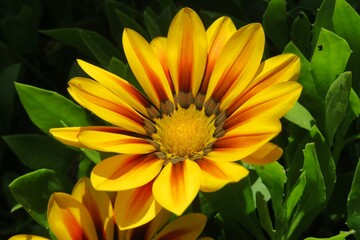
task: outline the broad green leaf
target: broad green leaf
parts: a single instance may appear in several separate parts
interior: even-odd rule
[[[334,32],[338,35],[345,39],[348,43],[352,51],[348,64],[348,70],[352,71],[353,79],[360,79],[360,67],[359,69],[360,61],[360,17],[358,13],[351,6],[347,1],[343,0],[336,0],[335,8],[333,16]],[[355,91],[359,92],[360,88],[360,81],[353,81]]]
[[[72,166],[76,157],[76,153],[68,148],[64,145],[59,142],[48,136],[29,134],[21,134],[17,135],[13,135],[2,137],[22,163],[32,169],[35,170],[42,168],[46,168],[54,170],[69,170]]]
[[[14,83],[18,78],[20,71],[21,64],[17,63],[8,67],[1,72],[0,73],[0,94],[1,98],[0,107],[1,125],[0,126],[0,135],[6,134],[8,132],[12,122],[14,107],[15,92]]]
[[[218,211],[223,218],[225,222],[235,222],[241,226],[254,236],[255,238],[260,240],[265,239],[263,234],[255,212],[255,205],[251,188],[249,178],[247,177],[236,183],[227,185],[221,189],[215,192],[209,193],[204,193],[204,195],[207,199],[211,205],[214,210]]]
[[[313,25],[313,31],[312,42],[313,52],[316,51],[316,46],[318,46],[318,43],[317,45],[319,35],[322,28],[324,28],[331,31],[333,30],[333,26],[332,17],[334,10],[336,0],[324,0],[321,5],[316,16],[316,19]]]
[[[319,238],[309,237],[303,240],[344,240],[350,235],[355,233],[355,231],[351,230],[347,232],[339,231],[341,232],[337,235],[329,238]]]
[[[340,74],[344,72],[348,59],[350,55],[351,51],[348,44],[344,39],[329,31],[325,29],[321,29],[319,36],[313,56],[311,60],[311,75],[312,75],[317,93],[324,99],[327,92],[330,86],[336,79]]]
[[[60,127],[64,127],[64,122],[66,126],[85,126],[89,125],[87,114],[85,110],[68,99],[58,94],[58,93],[23,84],[17,83],[15,85],[21,101],[27,113],[34,124],[44,132],[47,134],[50,128]]]
[[[118,27],[123,28],[129,28],[136,31],[146,39],[149,40],[148,34],[147,33],[140,24],[135,21],[135,19],[124,12],[118,9],[115,9],[116,16],[118,17],[119,21],[122,24]]]
[[[291,40],[299,49],[304,55],[308,56],[310,52],[311,30],[311,24],[307,16],[304,12],[299,12],[299,14],[297,18],[293,21],[290,34],[291,36]]]
[[[352,88],[350,92],[350,96],[349,100],[350,106],[355,116],[358,117],[360,114],[360,99],[356,93],[353,89]]]
[[[356,231],[355,235],[356,239],[360,239],[360,203],[359,205],[360,199],[360,161],[359,161],[356,168],[352,184],[351,189],[348,196],[347,209],[347,225],[348,225],[350,229],[352,229]]]
[[[341,122],[344,118],[346,114],[348,107],[349,99],[352,83],[352,79],[351,72],[345,72],[340,75],[330,86],[325,98],[325,133],[330,146],[333,144],[333,140],[335,133],[338,129]],[[341,131],[341,129],[338,130]]]
[[[276,239],[275,235],[275,231],[273,228],[272,222],[269,211],[268,207],[267,202],[264,196],[261,192],[257,192],[256,195],[256,201],[257,211],[259,216],[259,220],[262,227],[267,233],[272,240]]]
[[[303,107],[300,103],[297,102],[290,110],[284,117],[289,121],[297,125],[302,128],[307,129],[305,130],[310,130],[315,121],[314,119],[307,109]]]
[[[71,46],[84,53],[91,57],[93,57],[99,61],[103,67],[107,69],[110,63],[111,57],[114,56],[118,57],[121,55],[119,50],[114,46],[106,39],[102,36],[97,33],[92,31],[75,28],[59,28],[57,29],[41,31],[43,33],[61,42]]]
[[[260,178],[267,188],[270,193],[271,197],[272,207],[274,212],[275,228],[277,229],[283,225],[284,213],[283,200],[284,190],[284,186],[287,180],[287,177],[283,166],[277,162],[274,162],[269,164],[263,165],[255,165],[253,166]]]
[[[146,28],[150,36],[150,39],[152,39],[154,38],[162,35],[157,19],[154,19],[151,14],[147,11],[145,11],[144,14],[144,20]]]
[[[278,48],[281,52],[289,41],[289,32],[287,19],[286,4],[285,0],[271,0],[269,3],[263,16],[263,25],[265,32],[277,48]]]
[[[172,20],[173,16],[172,11],[175,7],[174,7],[167,5],[162,8],[163,9],[161,13],[159,14],[158,19],[159,27],[162,33],[166,35],[167,35],[168,31],[168,29]],[[175,13],[175,10],[174,11]]]
[[[306,178],[304,170],[302,173],[288,195],[287,195],[284,203],[285,217],[284,222],[285,224],[289,224],[290,220],[293,216],[296,209],[295,208],[300,200],[304,192],[306,185]],[[283,230],[284,230],[282,226],[278,226],[280,227],[275,229],[281,234]]]
[[[39,169],[39,170],[26,174],[16,179],[9,185],[10,189],[14,196],[17,201],[19,202],[32,218],[45,228],[48,228],[47,217],[47,208],[48,200],[53,192],[70,192],[72,185],[69,179],[65,176],[52,170],[46,169]]]
[[[304,56],[300,51],[294,44],[295,43],[291,42],[284,48],[284,53],[291,53],[295,54],[300,58],[301,64],[301,68],[299,77],[298,81],[303,87],[302,93],[299,101],[302,105],[312,113],[312,115],[317,117],[317,121],[319,118],[318,114],[322,114],[323,109],[324,99],[319,97],[316,90],[314,81],[310,72],[310,63]],[[318,104],[313,104],[315,102]]]
[[[303,171],[305,180],[305,188],[298,202],[293,216],[289,222],[289,227],[286,233],[288,239],[298,239],[299,235],[308,227],[318,214],[322,211],[325,206],[326,198],[326,189],[324,180],[321,171],[314,143],[309,143],[305,145],[304,154],[304,164]]]

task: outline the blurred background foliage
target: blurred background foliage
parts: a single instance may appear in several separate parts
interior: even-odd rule
[[[83,75],[75,60],[79,58],[94,63],[123,77],[136,85],[137,83],[127,65],[121,45],[122,28],[128,27],[138,31],[148,40],[160,35],[166,36],[171,19],[181,7],[188,6],[197,11],[207,28],[217,17],[224,15],[230,16],[238,27],[251,22],[262,22],[267,38],[264,59],[285,52],[297,53],[301,58],[303,68],[299,80],[305,88],[298,105],[283,119],[284,131],[275,141],[285,148],[284,157],[277,163],[261,167],[249,166],[252,170],[248,179],[224,188],[216,194],[201,194],[202,208],[209,218],[206,234],[219,239],[235,239],[240,236],[244,239],[302,239],[309,236],[323,238],[339,234],[335,239],[344,239],[352,229],[360,230],[360,168],[358,164],[360,153],[359,141],[360,83],[360,1],[356,0],[271,0],[196,1],[158,0],[77,0],[0,0],[0,117],[0,179],[0,238],[4,239],[17,233],[35,233],[46,236],[48,232],[44,218],[49,193],[56,191],[69,192],[78,178],[87,174],[94,164],[103,157],[96,152],[75,150],[64,146],[46,135],[48,128],[62,126],[57,120],[65,116],[71,125],[95,123],[98,119],[59,96],[68,96],[66,90],[68,80],[73,76]],[[233,195],[236,188],[241,194]]]

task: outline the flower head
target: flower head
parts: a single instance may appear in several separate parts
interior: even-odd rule
[[[123,35],[123,43],[125,54],[132,71],[146,94],[145,96],[125,80],[107,71],[83,61],[77,61],[83,70],[93,79],[75,77],[69,83],[69,92],[78,103],[114,126],[75,127],[51,129],[51,133],[59,140],[66,144],[119,154],[101,161],[92,171],[91,181],[96,190],[119,191],[117,199],[128,199],[115,204],[115,216],[122,216],[125,208],[130,208],[127,219],[117,219],[119,225],[124,228],[138,226],[151,220],[163,208],[179,215],[183,213],[195,197],[199,190],[206,192],[216,191],[231,182],[237,182],[248,174],[247,170],[235,161],[241,160],[253,164],[263,164],[275,161],[281,156],[283,150],[270,142],[281,130],[280,118],[292,107],[299,97],[302,87],[296,82],[300,69],[300,62],[297,56],[290,54],[276,56],[262,62],[265,38],[261,25],[257,23],[247,25],[237,30],[230,18],[224,17],[218,18],[206,31],[197,13],[189,8],[183,8],[174,18],[170,26],[167,38],[161,37],[153,39],[150,44],[136,32],[130,29],[125,29]]]

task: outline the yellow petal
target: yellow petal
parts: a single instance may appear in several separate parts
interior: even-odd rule
[[[106,159],[102,161],[93,168],[91,175],[91,182],[95,189],[105,191],[121,191],[135,188],[144,185],[154,179],[161,170],[164,160],[157,158],[156,154],[142,155],[138,155],[117,155]]]
[[[91,77],[97,81],[102,84],[109,90],[115,94],[116,96],[120,98],[142,114],[147,116],[147,112],[146,108],[151,106],[150,102],[133,86],[128,82],[121,78],[107,71],[96,66],[81,60],[78,60],[78,63],[83,70]]]
[[[242,159],[242,161],[250,164],[254,164],[258,165],[267,164],[276,161],[282,156],[283,150],[278,146],[274,144],[269,142],[264,145],[250,155]]]
[[[168,81],[170,87],[173,94],[175,93],[174,87],[171,78],[168,66],[167,55],[167,39],[164,37],[157,37],[153,39],[150,44],[153,49],[155,53],[159,59],[163,69]]]
[[[145,134],[145,129],[143,128],[144,122],[144,118],[130,106],[125,102],[119,98],[99,83],[95,81],[83,78],[73,78],[69,83],[69,93],[75,98],[81,99],[80,104],[85,108],[86,108],[106,121],[115,125],[138,133]]]
[[[116,198],[115,207],[115,216],[116,222],[121,230],[131,229],[145,224],[155,218],[162,208],[156,201],[152,193],[153,180],[143,186],[133,189],[125,191],[119,191]]]
[[[100,126],[93,126],[89,127],[74,127],[54,128],[50,129],[49,132],[59,141],[67,145],[68,145],[80,148],[84,148],[85,146],[79,142],[78,136],[81,131],[101,131],[108,132],[121,131],[120,129],[116,127]]]
[[[236,161],[246,157],[253,153],[258,149],[277,135],[281,130],[281,125],[278,119],[254,119],[250,121],[240,123],[234,128],[226,132],[224,136],[218,139],[213,145],[212,151],[208,153],[207,157],[214,161]]]
[[[93,131],[81,131],[78,137],[80,142],[85,146],[89,148],[101,151],[109,152],[113,152],[127,154],[143,154],[147,153],[154,152],[155,148],[154,146],[150,144],[147,140],[141,138],[129,136],[124,134],[107,132],[101,131]]]
[[[96,191],[92,186],[88,178],[83,178],[78,181],[73,190],[72,195],[75,199],[82,203],[88,210],[91,216],[96,228],[97,232],[102,234],[101,239],[113,240],[114,234],[114,224],[113,217],[114,213],[110,199],[106,192]]]
[[[221,109],[223,109],[227,106],[248,86],[255,74],[259,66],[262,56],[264,47],[265,39],[263,30],[260,24],[255,23],[253,24],[249,24],[239,29],[227,42],[224,47],[215,64],[214,69],[209,84],[207,94],[205,99],[207,100],[211,98],[217,102],[221,102]]]
[[[208,28],[206,32],[208,43],[208,57],[203,81],[201,85],[200,93],[206,94],[208,83],[210,79],[215,63],[223,49],[223,48],[230,37],[236,32],[236,28],[232,21],[229,17],[220,17]]]
[[[20,234],[13,236],[8,239],[9,240],[48,240],[48,238],[45,238],[40,236],[32,235],[23,234]]]
[[[200,190],[206,192],[213,192],[218,190],[227,184],[233,182],[237,182],[241,179],[248,175],[248,170],[242,166],[236,163],[221,161],[223,162],[216,162],[209,159],[205,158],[196,161],[199,166],[200,166],[202,174],[202,182]]]
[[[163,207],[160,212],[157,215],[146,227],[146,231],[145,235],[144,240],[153,240],[153,238],[156,234],[160,232],[160,230],[164,228],[164,226],[168,223],[170,219],[173,214],[165,209]]]
[[[155,236],[154,240],[162,239],[183,240],[196,239],[200,235],[204,228],[206,224],[207,219],[205,215],[198,213],[191,213],[180,217],[171,222],[167,225],[165,227],[159,234]]]
[[[230,115],[243,104],[252,97],[261,91],[275,84],[282,82],[290,81],[294,81],[298,78],[300,70],[300,60],[296,55],[292,54],[282,54],[266,60],[260,65],[257,73],[254,79],[248,87],[236,98],[228,109],[225,110],[228,116]]]
[[[156,107],[161,108],[160,103],[165,103],[168,101],[174,102],[172,93],[165,74],[161,65],[160,61],[147,41],[140,35],[136,32],[130,29],[125,29],[123,35],[123,45],[126,56],[132,71],[142,87]]]
[[[180,91],[184,93],[190,93],[194,96],[196,95],[200,86],[203,76],[205,68],[207,55],[207,42],[205,30],[200,18],[191,8],[183,8],[175,16],[170,25],[168,35],[168,60],[169,68],[174,85],[176,93]]]
[[[302,87],[299,83],[291,81],[289,82],[283,82],[272,85],[259,92],[247,101],[238,109],[226,120],[225,127],[227,129],[232,128],[240,123],[244,120],[256,119],[263,118],[280,118],[293,107],[299,97],[301,93]]]
[[[98,239],[95,227],[90,215],[87,209],[78,201],[73,197],[65,193],[54,193],[50,198],[48,205],[48,220],[49,226],[55,236],[59,239],[72,239],[77,240],[84,239],[94,240]]]
[[[172,212],[178,215],[181,215],[191,203],[197,194],[199,190],[201,183],[201,171],[198,165],[194,161],[190,160],[186,160],[175,164],[170,163],[165,166],[156,179],[153,186],[153,193],[157,202],[159,202],[163,207]]]

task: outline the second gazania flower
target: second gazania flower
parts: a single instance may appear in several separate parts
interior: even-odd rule
[[[96,190],[119,191],[115,206],[115,216],[120,227],[129,228],[143,224],[155,217],[162,207],[178,215],[182,214],[194,199],[199,190],[206,192],[216,191],[228,183],[238,181],[248,174],[248,170],[234,162],[240,160],[252,164],[265,164],[276,160],[282,155],[282,150],[270,142],[281,130],[280,118],[292,107],[299,97],[302,87],[296,82],[300,69],[300,61],[295,55],[289,54],[280,55],[261,62],[265,41],[264,33],[260,24],[249,24],[237,30],[230,18],[222,17],[216,20],[206,31],[197,13],[188,8],[183,8],[174,18],[170,26],[167,38],[157,37],[150,44],[136,32],[130,29],[125,29],[123,35],[123,47],[131,69],[147,96],[145,96],[128,82],[109,72],[83,61],[78,62],[84,71],[95,80],[84,78],[74,78],[69,83],[69,92],[78,103],[114,126],[77,127],[52,129],[51,133],[59,140],[69,145],[94,149],[119,154],[104,160],[95,166],[91,175],[91,181]]]

